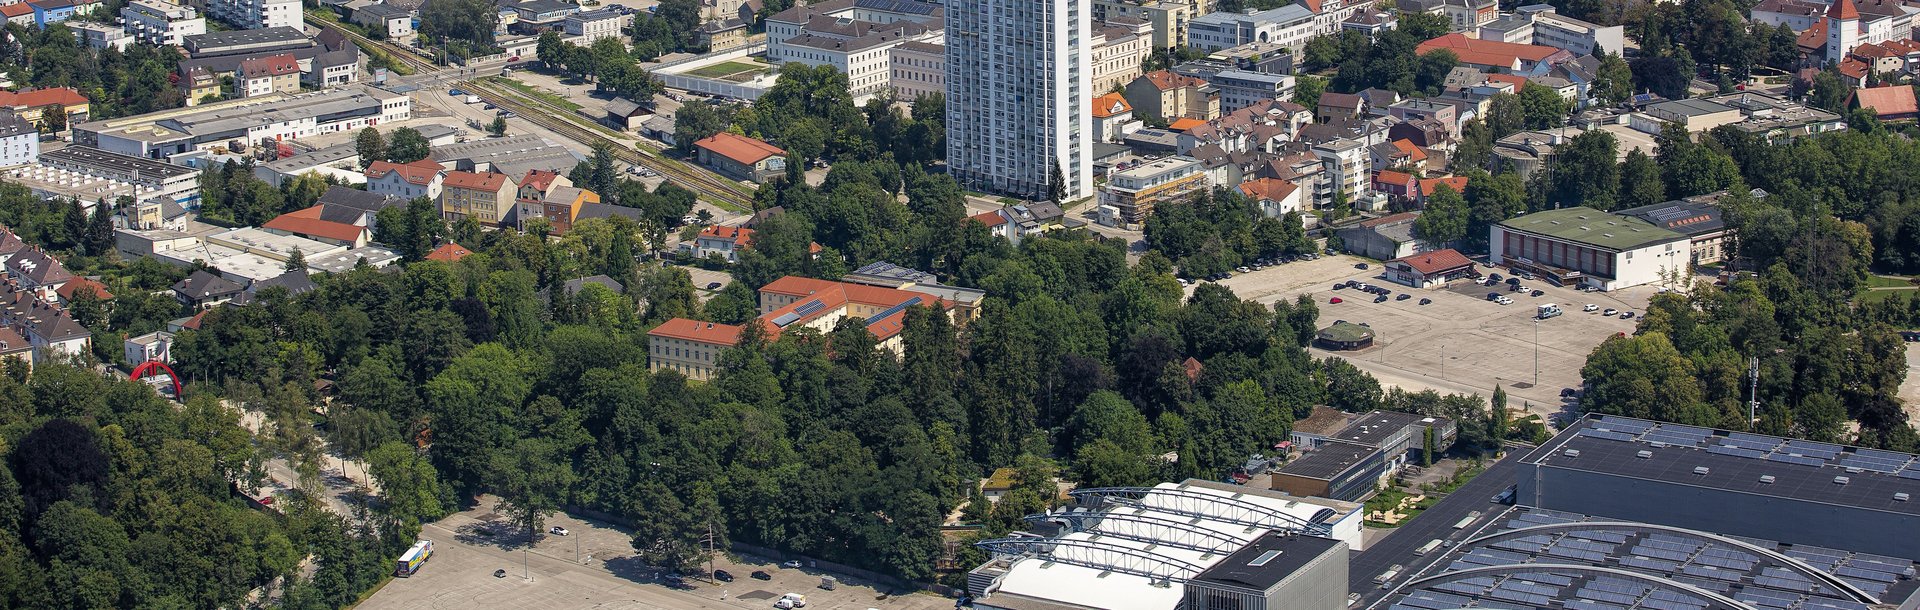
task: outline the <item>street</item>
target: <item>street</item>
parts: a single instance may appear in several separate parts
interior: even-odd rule
[[[1389,590],[1373,580],[1398,562],[1407,562],[1394,582],[1402,582],[1443,554],[1430,552],[1425,558],[1415,556],[1414,550],[1434,539],[1451,540],[1455,543],[1465,540],[1509,506],[1490,501],[1505,487],[1514,484],[1518,461],[1526,449],[1511,449],[1504,458],[1489,465],[1485,471],[1450,494],[1440,502],[1393,529],[1386,536],[1372,540],[1366,550],[1350,557],[1349,590],[1361,596],[1354,608],[1366,608],[1384,597]],[[1477,510],[1481,514],[1466,528],[1455,530],[1452,526]]]

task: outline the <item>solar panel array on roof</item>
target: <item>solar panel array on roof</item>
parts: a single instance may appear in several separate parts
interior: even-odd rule
[[[1631,434],[1607,430],[1589,428],[1578,431],[1578,435],[1588,437],[1618,441],[1631,441],[1635,437]]]

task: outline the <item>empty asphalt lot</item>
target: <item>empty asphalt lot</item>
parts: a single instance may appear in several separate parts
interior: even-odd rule
[[[952,607],[953,600],[929,594],[887,596],[857,582],[842,582],[833,592],[817,589],[824,571],[782,568],[774,561],[743,557],[741,562],[716,556],[715,567],[735,575],[733,583],[695,581],[693,590],[671,590],[659,582],[658,572],[635,559],[626,533],[608,525],[561,514],[546,523],[568,528],[570,536],[543,536],[528,553],[522,553],[524,536],[488,536],[480,534],[481,526],[495,520],[490,502],[425,527],[420,536],[435,541],[436,553],[415,577],[394,579],[358,607],[362,610],[515,608],[532,610],[711,609],[770,609],[780,596],[791,591],[808,596],[808,610],[938,610]],[[770,581],[750,578],[755,570],[769,572]],[[492,576],[500,568],[508,571],[504,577]]]
[[[1632,332],[1637,322],[1580,311],[1587,303],[1641,313],[1656,288],[1644,286],[1623,291],[1588,293],[1535,281],[1522,284],[1547,292],[1539,298],[1460,280],[1445,288],[1417,289],[1381,280],[1381,265],[1369,262],[1366,271],[1354,268],[1365,259],[1331,255],[1312,261],[1295,262],[1237,275],[1220,282],[1242,298],[1267,303],[1309,294],[1318,306],[1323,327],[1337,320],[1370,324],[1377,336],[1374,347],[1350,352],[1331,352],[1313,348],[1315,356],[1340,356],[1387,384],[1414,390],[1432,389],[1445,393],[1475,393],[1488,397],[1497,384],[1509,392],[1511,406],[1547,416],[1563,408],[1562,389],[1581,385],[1580,370],[1588,354],[1609,335]],[[1387,302],[1373,303],[1374,295],[1331,286],[1350,279],[1383,286],[1394,292]],[[1533,318],[1537,304],[1557,303],[1567,314],[1538,323],[1538,384],[1535,380],[1536,328]],[[1497,290],[1515,300],[1504,306],[1486,300],[1486,293]],[[1482,265],[1480,272],[1506,272]],[[1393,300],[1403,293],[1412,295],[1408,301]],[[1429,305],[1418,305],[1420,298],[1432,299]]]

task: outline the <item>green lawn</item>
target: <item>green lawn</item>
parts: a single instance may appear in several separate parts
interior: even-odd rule
[[[721,63],[700,68],[686,73],[691,76],[706,78],[721,78],[744,72],[765,70],[764,66],[757,64],[733,61],[727,61]]]
[[[1908,279],[1896,277],[1889,277],[1877,275],[1869,275],[1865,283],[1865,288],[1905,288],[1909,289],[1914,288],[1914,284]]]

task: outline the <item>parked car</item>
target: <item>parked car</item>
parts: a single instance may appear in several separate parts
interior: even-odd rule
[[[1399,301],[1404,301],[1412,298],[1410,294],[1402,293],[1395,298]]]
[[[1583,311],[1588,312],[1593,312],[1598,310],[1600,308],[1594,304],[1587,304],[1583,307]]]
[[[722,582],[732,582],[735,577],[725,570],[716,570],[712,573],[714,578]]]
[[[1502,305],[1509,305],[1514,302],[1511,298],[1504,296],[1500,296],[1497,300],[1498,303]]]
[[[1251,268],[1244,266],[1240,266],[1235,269],[1240,273],[1247,273],[1251,272]]]
[[[1520,286],[1520,279],[1516,277],[1508,277],[1505,281],[1508,285],[1513,286]]]
[[[1500,297],[1499,293],[1495,292],[1489,292],[1486,296],[1487,301],[1497,301]]]
[[[1635,317],[1635,313],[1631,311],[1626,311],[1621,313],[1619,317],[1622,319],[1631,319]]]
[[[1343,283],[1335,283],[1332,288],[1334,290],[1340,290],[1344,289],[1348,286]]]
[[[1611,317],[1617,314],[1618,310],[1614,308],[1607,308],[1602,311],[1602,315]]]
[[[1378,303],[1386,302],[1389,298],[1385,295],[1378,295],[1373,302]]]
[[[1369,269],[1369,265],[1366,263],[1358,263],[1354,265],[1354,269],[1361,270],[1365,270]]]
[[[782,563],[781,566],[785,568],[796,569],[802,567],[802,563],[798,560],[789,560]]]
[[[1545,292],[1542,290],[1536,289],[1529,292],[1530,296],[1535,297],[1540,297],[1545,295]]]
[[[1329,300],[1329,304],[1340,304],[1344,300],[1339,297],[1333,297]]]
[[[494,578],[504,578],[507,573],[505,569],[496,569],[493,573]]]
[[[771,576],[768,572],[756,570],[750,574],[750,578],[761,580],[771,580]]]
[[[1428,305],[1432,303],[1432,299],[1428,298],[1421,298],[1419,301],[1419,305]]]
[[[722,288],[722,282],[711,282],[705,286],[707,290],[718,290]]]
[[[1575,397],[1577,393],[1575,389],[1571,388],[1563,388],[1560,393],[1560,397],[1567,398]]]
[[[559,526],[554,526],[549,529],[550,534],[558,536],[566,536],[570,535],[570,531],[563,527]]]
[[[1498,273],[1491,273],[1487,276],[1490,281],[1495,282],[1499,282],[1503,280],[1503,276]]]

